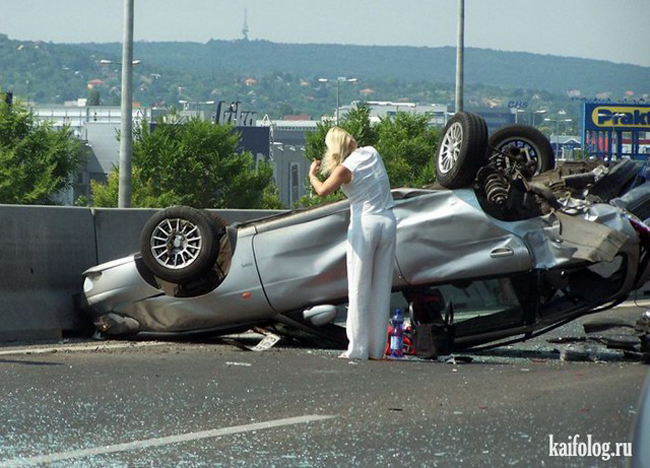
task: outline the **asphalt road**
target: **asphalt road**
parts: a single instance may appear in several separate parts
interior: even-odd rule
[[[607,351],[598,352],[600,362],[564,362],[554,351],[558,346],[539,338],[533,342],[472,357],[472,362],[458,365],[417,360],[356,362],[337,359],[337,351],[282,345],[260,353],[244,351],[223,343],[93,342],[67,344],[53,349],[46,346],[13,346],[0,348],[0,466],[105,467],[325,467],[570,466],[625,466],[629,459],[622,456],[605,461],[600,457],[551,457],[549,440],[565,442],[577,434],[580,441],[630,442],[640,391],[650,367]],[[556,337],[579,334],[579,323],[554,333]]]

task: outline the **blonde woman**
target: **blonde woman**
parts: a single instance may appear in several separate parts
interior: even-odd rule
[[[327,134],[325,141],[327,149],[322,162],[316,160],[310,166],[309,179],[317,194],[321,196],[329,195],[340,187],[349,200],[351,209],[347,240],[347,267],[349,306],[346,327],[349,344],[347,351],[338,357],[353,359],[382,359],[386,342],[394,261],[396,229],[396,221],[392,211],[394,203],[390,191],[389,180],[382,159],[373,146],[358,148],[355,139],[343,129],[334,126]],[[327,179],[323,183],[317,178],[318,169]]]

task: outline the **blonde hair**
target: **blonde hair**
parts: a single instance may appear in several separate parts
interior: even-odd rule
[[[321,173],[326,176],[330,174],[337,166],[341,164],[346,157],[351,153],[351,142],[354,140],[351,134],[339,127],[332,127],[325,136],[325,142],[327,149],[323,158],[321,166]]]

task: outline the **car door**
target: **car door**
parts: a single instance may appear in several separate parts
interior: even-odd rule
[[[528,271],[532,265],[530,253],[522,240],[483,212],[471,189],[437,191],[398,201],[394,210],[398,221],[396,254],[400,272],[406,283],[416,285],[450,282],[456,280],[506,275],[510,273]]]
[[[297,213],[265,225],[261,225],[253,241],[256,262],[264,290],[271,307],[278,312],[285,312],[316,304],[335,304],[347,301],[346,243],[349,220],[349,205],[347,201],[338,203]],[[397,287],[402,285],[396,263],[393,272],[393,284]]]

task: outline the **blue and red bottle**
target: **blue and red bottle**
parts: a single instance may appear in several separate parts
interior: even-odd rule
[[[397,308],[391,323],[392,327],[392,331],[390,339],[390,359],[400,359],[404,357],[403,352],[404,328],[404,320],[401,309]]]

